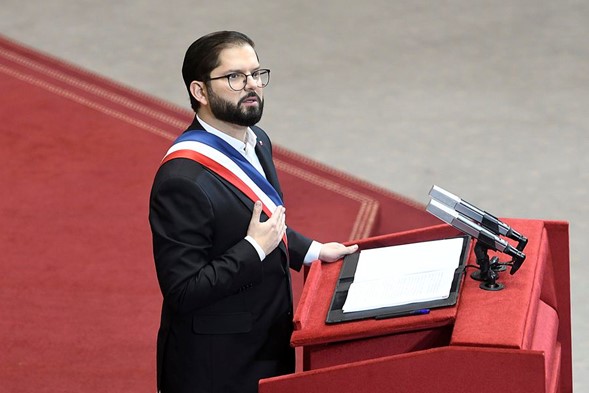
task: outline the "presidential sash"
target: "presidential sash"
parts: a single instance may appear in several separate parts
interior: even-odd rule
[[[284,204],[278,193],[263,175],[258,172],[248,160],[225,141],[214,134],[201,130],[192,130],[184,133],[177,138],[164,157],[161,164],[176,158],[187,158],[199,163],[227,181],[234,186],[255,203],[258,199],[262,202],[262,209],[269,218],[277,207]],[[286,233],[282,239],[287,246]]]

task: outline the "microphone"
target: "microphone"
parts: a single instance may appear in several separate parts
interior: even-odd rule
[[[475,222],[464,216],[459,212],[454,210],[435,199],[431,199],[429,203],[426,207],[426,211],[432,214],[441,220],[451,225],[455,228],[477,239],[491,249],[505,253],[513,258],[513,265],[510,274],[512,275],[520,268],[524,261],[526,256],[522,251],[512,246],[506,241],[502,239],[496,234],[481,226]]]
[[[508,225],[492,215],[463,200],[457,196],[435,185],[434,185],[430,191],[429,195],[449,207],[478,223],[483,227],[499,235],[505,236],[518,242],[517,249],[522,252],[528,241],[526,237],[516,231]]]

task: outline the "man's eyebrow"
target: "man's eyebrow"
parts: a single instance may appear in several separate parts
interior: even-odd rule
[[[247,72],[242,69],[231,69],[226,71],[223,73],[228,74],[237,72],[246,74]],[[258,64],[258,66],[254,68],[249,72],[254,72],[262,68]]]

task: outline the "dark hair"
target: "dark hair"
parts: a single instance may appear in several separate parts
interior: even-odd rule
[[[190,45],[186,52],[182,68],[182,75],[190,98],[191,106],[196,113],[200,104],[192,95],[190,91],[190,84],[194,81],[205,81],[209,77],[212,70],[219,66],[219,56],[221,51],[230,47],[237,46],[249,45],[254,49],[254,42],[244,34],[236,31],[219,31],[203,36]]]

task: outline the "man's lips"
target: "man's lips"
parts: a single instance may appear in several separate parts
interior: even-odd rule
[[[257,96],[249,96],[242,99],[241,103],[248,106],[253,105],[259,105],[260,103],[260,98]]]

